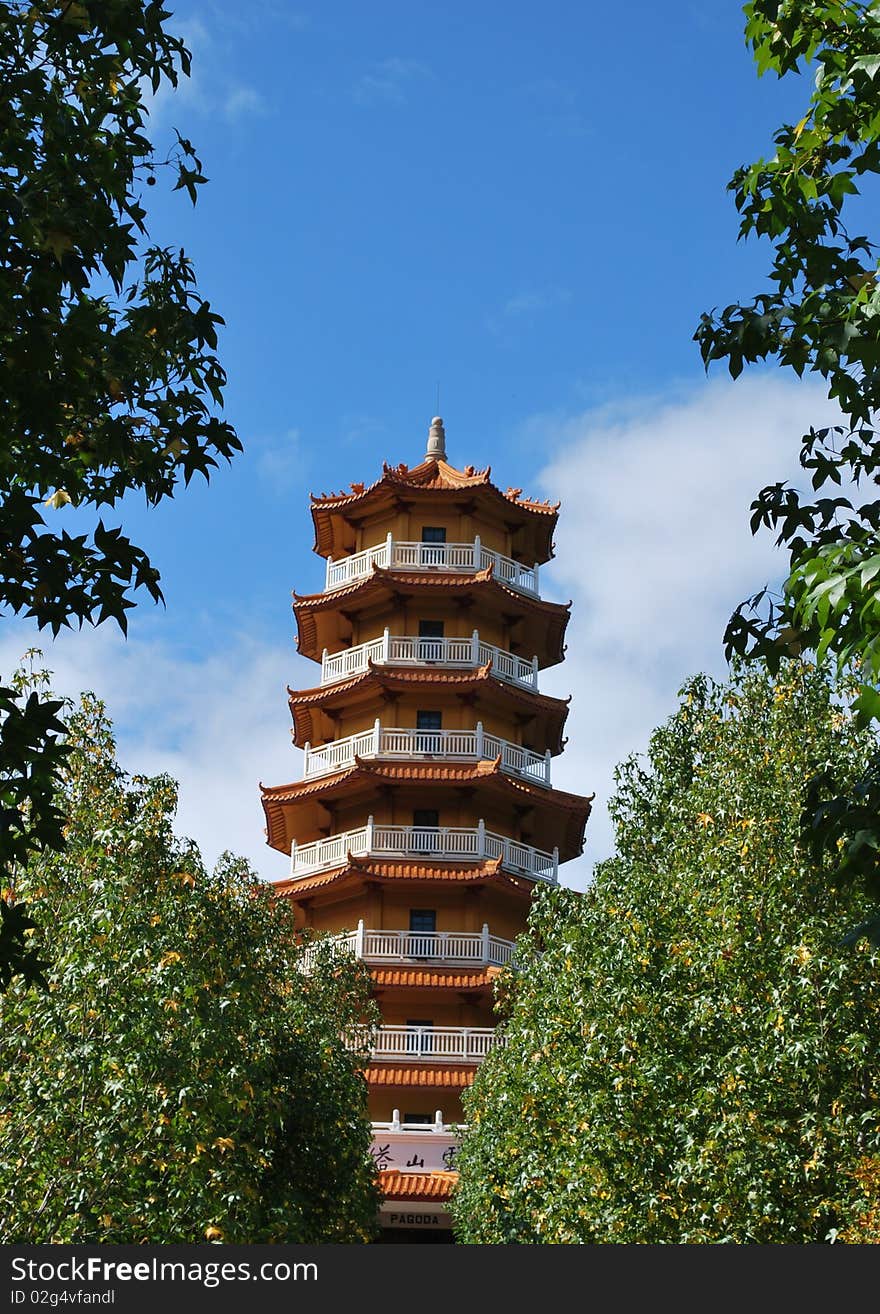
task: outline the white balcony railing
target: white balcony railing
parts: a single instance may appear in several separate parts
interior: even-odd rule
[[[499,759],[502,770],[538,784],[550,786],[551,754],[540,754],[485,732],[480,721],[473,730],[431,730],[383,728],[377,718],[372,729],[316,748],[305,745],[304,778],[327,775],[353,765],[357,757],[396,759],[437,759],[451,761],[474,761]]]
[[[384,1132],[403,1135],[423,1136],[427,1134],[447,1135],[452,1132],[461,1133],[467,1131],[469,1125],[462,1123],[448,1124],[444,1122],[442,1110],[436,1110],[433,1120],[416,1123],[407,1123],[401,1121],[399,1110],[394,1109],[392,1113],[392,1120],[388,1122],[376,1121],[371,1121],[371,1127],[374,1133],[380,1133]]]
[[[371,816],[365,826],[302,845],[292,842],[290,876],[296,878],[345,865],[348,856],[413,857],[467,862],[499,857],[504,868],[521,875],[555,884],[558,878],[558,848],[550,853],[487,830],[482,819],[477,827],[463,828],[378,825]]]
[[[394,570],[463,573],[474,573],[492,567],[494,577],[520,592],[537,596],[539,589],[539,565],[528,567],[504,555],[483,547],[478,535],[472,543],[430,543],[397,541],[389,534],[384,543],[336,561],[327,560],[325,591],[332,591],[371,575],[374,566]]]
[[[490,1027],[470,1028],[466,1027],[392,1025],[383,1025],[370,1030],[354,1029],[349,1034],[352,1046],[368,1045],[372,1059],[388,1058],[420,1062],[427,1061],[459,1061],[480,1062],[495,1045],[503,1045],[503,1037]]]
[[[504,966],[512,962],[515,947],[514,942],[491,935],[487,923],[479,933],[455,932],[416,933],[403,930],[368,930],[361,919],[355,931],[340,933],[307,948],[304,955],[306,968],[321,945],[330,943],[334,954],[350,953],[367,962],[379,964],[432,964],[464,967],[487,966]]]
[[[538,663],[536,657],[527,660],[495,646],[481,642],[476,629],[469,638],[425,638],[414,636],[392,636],[387,628],[381,637],[331,655],[324,649],[321,666],[321,686],[328,685],[365,672],[371,662],[381,665],[427,665],[450,668],[474,668],[491,663],[493,673],[502,680],[536,690],[538,686]]]

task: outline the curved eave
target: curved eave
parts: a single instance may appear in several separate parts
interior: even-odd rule
[[[560,861],[567,861],[582,854],[584,830],[591,811],[593,796],[580,796],[530,783],[502,770],[499,759],[474,762],[408,761],[356,758],[354,764],[331,775],[261,789],[261,795],[267,826],[267,843],[280,852],[289,852],[291,840],[302,835],[300,806],[316,802],[333,802],[363,794],[370,796],[383,786],[449,787],[477,787],[480,793],[516,807],[530,806],[550,821],[549,830],[557,839]]]
[[[393,467],[384,464],[382,476],[371,485],[353,483],[349,493],[311,495],[311,512],[315,529],[314,551],[324,557],[331,556],[334,546],[332,519],[336,516],[349,520],[366,516],[404,496],[408,499],[451,501],[465,493],[491,506],[504,521],[517,527],[531,525],[539,547],[538,560],[543,563],[553,557],[552,536],[558,517],[559,505],[521,497],[521,490],[510,488],[504,493],[490,481],[491,467],[478,472],[469,466],[462,472],[442,460],[430,459],[411,469],[404,465]]]
[[[460,1090],[472,1084],[478,1063],[475,1059],[473,1064],[452,1063],[447,1065],[439,1062],[421,1064],[415,1061],[410,1064],[369,1063],[364,1071],[368,1085],[375,1087],[442,1087]]]
[[[420,967],[381,966],[368,964],[373,987],[377,990],[393,988],[468,991],[478,991],[482,994],[488,994],[501,970],[497,967],[476,969],[463,967],[436,968]]]
[[[302,748],[306,742],[317,744],[325,740],[316,731],[312,712],[344,706],[351,698],[367,694],[423,692],[426,686],[460,695],[482,695],[498,700],[501,706],[544,715],[553,730],[548,736],[547,746],[554,755],[562,752],[565,743],[562,734],[571,699],[556,698],[521,688],[495,677],[490,666],[462,670],[415,667],[383,667],[372,662],[368,671],[335,684],[299,691],[287,689],[294,728],[294,744]]]
[[[521,624],[531,633],[533,641],[520,644],[537,654],[540,668],[557,664],[563,660],[565,631],[570,617],[571,601],[567,604],[551,602],[517,591],[494,577],[492,567],[475,573],[397,571],[374,566],[371,574],[356,582],[331,592],[308,595],[294,594],[293,609],[297,625],[297,649],[304,657],[319,660],[324,646],[331,649],[350,635],[337,626],[334,634],[333,617],[340,612],[354,614],[373,605],[390,604],[395,597],[423,599],[440,595],[463,599],[471,595],[476,614],[481,614],[481,607],[493,610],[498,616],[516,617],[518,639]]]
[[[444,1202],[450,1198],[452,1190],[458,1179],[458,1173],[453,1171],[440,1171],[429,1173],[412,1173],[391,1169],[383,1169],[378,1172],[377,1177],[379,1189],[385,1201],[396,1202]]]
[[[350,858],[336,869],[298,878],[289,878],[273,883],[273,890],[279,896],[294,900],[345,883],[363,886],[368,882],[395,885],[412,881],[424,886],[434,884],[440,887],[455,885],[490,884],[528,900],[536,886],[534,882],[501,869],[500,860],[488,860],[474,864],[430,863],[410,859]]]

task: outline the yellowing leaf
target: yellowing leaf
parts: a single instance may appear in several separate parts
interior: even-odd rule
[[[48,229],[43,244],[43,249],[52,251],[57,261],[61,261],[64,254],[73,249],[74,243],[70,235],[58,229]]]
[[[55,509],[59,509],[63,506],[72,502],[72,500],[69,494],[63,489],[58,489],[48,498],[44,501],[44,505],[53,507]]]

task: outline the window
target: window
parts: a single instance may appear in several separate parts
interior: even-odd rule
[[[427,710],[418,710],[416,714],[416,750],[419,754],[432,755],[441,755],[443,750],[443,739],[441,731],[442,715],[441,711]]]
[[[408,956],[412,958],[425,959],[436,957],[437,953],[436,926],[436,911],[432,909],[411,909],[409,920],[409,935],[407,948]]]
[[[410,933],[416,935],[434,934],[436,930],[436,911],[432,909],[411,909],[409,916],[409,924]]]
[[[425,526],[422,531],[422,539],[419,551],[419,564],[422,569],[443,567],[447,564],[446,531],[444,527],[436,526]]]
[[[442,620],[426,619],[422,619],[418,621],[419,627],[419,637],[428,638],[442,638],[444,635],[444,623]]]
[[[402,1121],[404,1125],[430,1125],[434,1122],[431,1115],[427,1113],[404,1113]]]
[[[413,813],[413,826],[412,847],[415,852],[423,854],[433,854],[439,852],[439,812],[434,809],[416,809]]]
[[[443,659],[444,651],[444,646],[442,641],[444,637],[444,622],[440,620],[423,620],[418,621],[419,629],[419,641],[417,645],[418,660],[426,662],[436,662]]]

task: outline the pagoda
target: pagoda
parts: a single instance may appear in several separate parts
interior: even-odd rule
[[[515,936],[524,930],[532,894],[541,885],[557,883],[560,864],[581,854],[591,799],[553,788],[553,759],[562,752],[568,701],[540,693],[541,671],[562,661],[569,605],[542,600],[538,570],[550,558],[559,505],[525,499],[518,488],[498,489],[489,472],[448,464],[442,419],[431,422],[425,459],[413,468],[386,465],[374,484],[351,483],[349,492],[311,497],[316,552],[327,563],[323,590],[293,597],[298,651],[319,667],[313,688],[288,691],[294,744],[303,750],[302,777],[292,784],[262,788],[268,844],[290,856],[290,874],[276,888],[293,903],[298,926],[332,934],[340,950],[357,954],[368,967],[383,1023],[373,1034],[366,1076],[386,1239],[451,1239],[447,1202],[455,1179],[456,1128],[462,1121],[461,1094],[490,1048],[501,1041],[493,1022],[493,980],[513,958]]]

